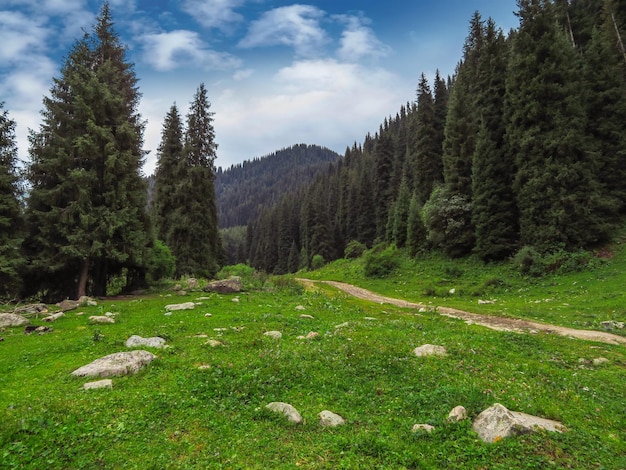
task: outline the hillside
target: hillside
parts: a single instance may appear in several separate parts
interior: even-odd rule
[[[303,185],[312,181],[319,172],[328,169],[328,164],[338,160],[340,155],[326,148],[314,145],[298,144],[275,152],[269,155],[251,160],[232,166],[225,170],[217,169],[215,186],[220,228],[246,225],[257,217],[263,207],[273,206],[284,194],[292,192]]]

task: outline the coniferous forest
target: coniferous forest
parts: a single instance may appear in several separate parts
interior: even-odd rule
[[[144,123],[137,110],[140,98],[137,78],[114,28],[108,5],[104,5],[92,31],[84,35],[69,52],[43,103],[41,126],[30,134],[29,160],[24,169],[18,169],[14,122],[0,104],[0,295],[10,298],[36,295],[48,299],[106,294],[111,279],[122,276],[129,291],[162,277],[192,275],[212,277],[225,262],[246,262],[259,269],[278,274],[293,272],[354,253],[356,247],[395,245],[414,257],[433,249],[454,257],[474,255],[486,262],[589,249],[608,241],[626,214],[626,0],[518,0],[519,29],[506,32],[476,12],[470,21],[462,56],[452,76],[418,77],[415,99],[403,105],[360,143],[349,144],[341,158],[329,162],[310,184],[286,189],[283,197],[271,196],[261,209],[244,206],[256,196],[242,190],[228,200],[240,197],[245,217],[222,222],[223,227],[247,223],[246,232],[227,260],[218,228],[226,213],[216,203],[216,142],[208,90],[202,83],[192,97],[189,113],[183,118],[174,104],[164,118],[151,204],[147,205],[147,184],[142,176]],[[228,170],[233,178],[254,165]],[[222,194],[230,183],[220,169]]]

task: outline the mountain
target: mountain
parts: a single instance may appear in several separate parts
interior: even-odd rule
[[[287,193],[293,192],[303,185],[312,182],[317,175],[328,168],[329,164],[337,161],[341,156],[332,150],[316,145],[297,144],[265,156],[234,165],[224,171],[220,166],[216,173],[215,187],[219,222],[221,228],[246,225],[251,221],[257,218],[263,208],[271,207]]]

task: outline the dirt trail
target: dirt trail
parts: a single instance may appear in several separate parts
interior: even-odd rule
[[[626,337],[604,332],[592,330],[582,330],[531,321],[473,313],[446,307],[434,307],[435,311],[442,315],[463,320],[468,324],[475,324],[501,331],[530,332],[535,332],[539,331],[586,340],[601,342],[609,344],[626,344]],[[307,279],[297,279],[307,286],[312,286],[316,283],[324,283],[332,286],[357,298],[382,304],[389,304],[405,308],[422,309],[434,309],[428,305],[382,296],[367,290],[346,283],[334,281],[315,281]]]

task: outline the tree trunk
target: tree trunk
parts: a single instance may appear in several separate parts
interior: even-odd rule
[[[77,293],[77,300],[81,297],[86,295],[86,286],[88,278],[89,267],[90,263],[89,258],[85,258],[82,262],[81,270],[79,277]]]
[[[613,13],[611,13],[611,16],[616,33],[619,47],[621,52],[624,57],[625,63],[626,61],[626,50],[622,41],[621,35],[616,21]]]

